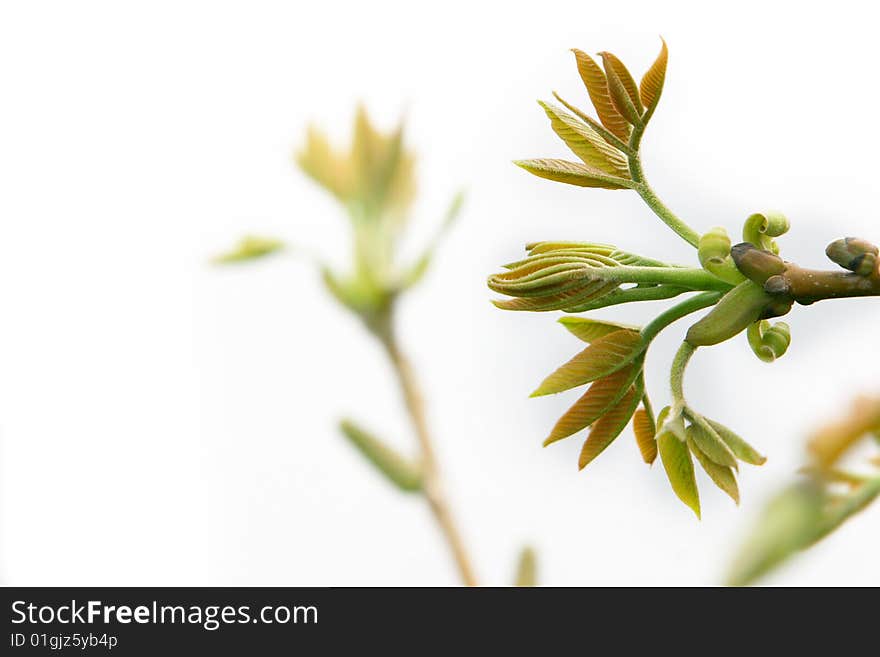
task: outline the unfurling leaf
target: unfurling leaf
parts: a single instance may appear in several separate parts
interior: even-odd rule
[[[731,497],[737,505],[740,503],[738,484],[734,470],[728,466],[720,465],[707,456],[695,441],[693,441],[689,431],[688,442],[688,446],[705,472],[720,489]]]
[[[619,151],[609,145],[589,126],[567,112],[551,104],[538,101],[551,121],[551,126],[556,133],[577,156],[587,165],[593,167],[613,176],[624,178],[630,177],[627,161]]]
[[[255,260],[275,253],[281,250],[285,247],[284,243],[278,239],[255,236],[246,236],[239,241],[235,247],[231,250],[214,258],[213,262],[217,264],[226,264],[237,263]]]
[[[611,189],[627,189],[632,187],[633,183],[627,179],[608,174],[598,169],[583,164],[556,159],[515,160],[514,164],[539,177],[555,181],[583,187]]]
[[[644,462],[650,465],[655,461],[657,454],[656,429],[655,420],[645,408],[639,408],[635,413],[633,417],[633,429],[638,447]]]
[[[600,121],[609,131],[625,142],[629,139],[631,128],[627,121],[614,106],[611,99],[605,74],[596,62],[588,55],[582,51],[573,48],[579,73],[598,115]]]
[[[669,431],[664,431],[658,438],[658,450],[666,473],[674,492],[683,503],[693,510],[700,519],[700,503],[690,451],[685,443]]]
[[[400,455],[392,448],[374,436],[347,419],[340,423],[340,429],[345,437],[357,448],[359,452],[379,470],[387,479],[401,490],[407,492],[419,492],[422,488],[422,475],[421,468]]]
[[[633,415],[641,397],[639,390],[633,385],[623,397],[594,424],[582,448],[579,458],[579,469],[582,469],[598,456],[606,447],[612,443],[628,424]]]
[[[661,39],[662,44],[660,53],[652,65],[642,78],[639,89],[641,99],[648,112],[651,112],[656,106],[660,98],[664,84],[668,58],[668,52],[665,40]]]
[[[739,460],[752,465],[762,465],[766,462],[766,458],[762,455],[738,435],[727,427],[713,420],[706,418],[706,420],[721,438]]]
[[[641,115],[644,109],[641,102],[637,85],[629,72],[621,61],[611,53],[603,52],[599,54],[602,57],[611,100],[615,108],[623,116],[634,126],[641,124]]]
[[[545,446],[572,435],[591,425],[602,417],[613,406],[618,402],[629,389],[636,377],[640,371],[640,367],[634,363],[594,382],[587,391],[557,422],[543,444]]]
[[[527,546],[522,549],[518,558],[514,581],[514,586],[519,587],[532,587],[537,586],[537,559],[535,550]]]
[[[641,353],[644,347],[639,333],[634,331],[620,330],[598,339],[577,355],[546,378],[531,396],[538,396],[557,393],[591,382],[614,372],[633,360]]]
[[[757,357],[765,362],[772,362],[784,355],[790,345],[791,340],[790,327],[786,322],[779,322],[771,325],[770,321],[762,320],[749,326],[747,330],[747,336],[750,347]]]
[[[620,330],[640,331],[636,326],[586,318],[570,316],[561,318],[557,321],[561,324],[571,333],[584,342],[589,343],[610,333]]]

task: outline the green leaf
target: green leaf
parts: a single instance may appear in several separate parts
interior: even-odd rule
[[[392,483],[404,492],[418,492],[422,490],[422,475],[421,468],[400,455],[392,448],[373,435],[362,429],[349,420],[343,420],[340,424],[340,429],[344,435],[367,460]]]
[[[555,105],[538,101],[551,121],[551,126],[556,133],[581,160],[587,165],[603,171],[613,176],[624,178],[630,178],[627,161],[619,151],[606,143],[591,127]]]
[[[668,58],[668,52],[665,40],[661,39],[662,44],[660,53],[652,65],[642,78],[639,89],[641,99],[648,112],[652,113],[660,98],[665,80]]]
[[[669,431],[665,431],[658,437],[658,450],[666,473],[673,490],[680,500],[695,512],[699,519],[701,514],[700,509],[699,493],[697,488],[691,455],[686,444]]]
[[[518,560],[514,580],[514,586],[519,587],[532,587],[537,586],[537,559],[535,550],[527,545],[521,551]]]
[[[620,139],[625,142],[629,139],[631,127],[627,121],[618,111],[612,103],[605,74],[595,61],[588,54],[576,49],[571,50],[575,55],[579,74],[587,90],[601,122],[608,130]]]
[[[700,416],[689,417],[693,423],[687,429],[688,439],[693,441],[706,456],[719,465],[737,469],[737,461],[735,455],[709,423]]]
[[[539,177],[568,184],[584,187],[612,189],[627,189],[633,186],[632,181],[608,174],[598,169],[583,164],[556,159],[515,160],[514,164]]]
[[[583,446],[579,458],[579,469],[583,469],[613,442],[626,427],[633,415],[641,399],[641,392],[633,385],[616,405],[606,412],[593,426],[588,437]]]
[[[575,336],[584,342],[589,343],[610,333],[620,330],[640,331],[639,327],[636,326],[580,317],[570,316],[558,319],[558,322],[562,325]]]
[[[620,330],[598,339],[577,355],[546,378],[531,396],[539,396],[561,392],[590,382],[610,374],[635,359],[644,349],[639,332]]]
[[[738,485],[734,471],[731,467],[720,465],[707,456],[700,448],[698,444],[693,440],[689,431],[688,440],[688,446],[705,472],[718,487],[732,498],[738,506],[740,501]]]
[[[246,262],[258,259],[276,253],[285,248],[284,242],[278,239],[255,236],[244,236],[236,245],[233,249],[214,258],[213,262],[217,264],[226,264]]]
[[[738,435],[727,427],[716,421],[706,418],[707,421],[739,460],[754,465],[763,465],[766,461],[766,457],[762,455]]]
[[[572,435],[591,425],[598,420],[616,404],[629,389],[641,369],[637,364],[632,364],[594,382],[586,393],[557,421],[550,434],[543,443],[545,447],[557,441]]]

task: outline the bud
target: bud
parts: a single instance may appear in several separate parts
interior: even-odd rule
[[[877,246],[863,239],[851,237],[833,241],[826,249],[826,255],[831,260],[842,267],[862,276],[867,276],[875,271],[880,250]]]
[[[752,243],[744,242],[731,247],[731,255],[736,266],[743,275],[762,286],[769,278],[783,273],[786,269],[785,262],[778,256],[768,251],[757,248]]]
[[[731,258],[731,244],[730,239],[725,229],[721,227],[715,227],[701,237],[698,246],[698,257],[702,267],[722,280],[733,285],[739,284],[743,280],[743,276],[737,269]]]

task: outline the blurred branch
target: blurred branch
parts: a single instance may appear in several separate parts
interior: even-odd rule
[[[802,471],[807,476],[796,484],[790,485],[768,503],[761,518],[738,553],[727,579],[729,584],[738,586],[751,584],[786,562],[799,552],[812,546],[838,529],[849,519],[864,509],[880,495],[880,473],[865,475],[850,472],[837,466],[842,457],[880,430],[880,398],[863,397],[856,400],[846,416],[817,430],[808,443],[812,464]],[[842,494],[837,491],[841,485],[848,489]],[[877,465],[876,459],[869,459],[869,463]]]

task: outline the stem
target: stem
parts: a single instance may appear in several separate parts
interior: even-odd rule
[[[683,408],[685,404],[683,389],[683,379],[685,370],[690,359],[697,348],[686,342],[683,342],[674,359],[671,367],[670,382],[673,397],[675,405]]]
[[[615,267],[590,268],[585,277],[605,281],[625,283],[663,284],[688,288],[694,290],[713,290],[726,292],[731,289],[731,285],[703,269],[678,267],[619,266]]]
[[[626,289],[617,289],[593,301],[571,309],[565,312],[585,312],[623,303],[669,299],[684,293],[692,291],[682,287],[666,286],[660,286],[651,287],[641,287]]]
[[[650,342],[661,331],[672,323],[696,311],[715,305],[722,296],[720,292],[706,292],[695,296],[680,303],[667,310],[661,314],[642,329],[641,333],[645,342]]]
[[[410,365],[402,353],[389,320],[386,330],[376,333],[385,349],[393,368],[418,440],[424,472],[424,493],[432,513],[444,537],[456,563],[462,583],[468,586],[476,586],[477,582],[467,553],[446,499],[427,423],[420,389]]]
[[[655,214],[683,239],[696,248],[699,243],[700,235],[669,209],[659,198],[647,182],[645,178],[639,152],[640,143],[644,132],[645,125],[634,127],[629,143],[630,150],[636,155],[629,155],[629,164],[631,179],[636,184],[634,188]]]

